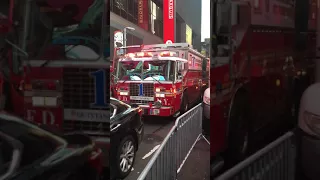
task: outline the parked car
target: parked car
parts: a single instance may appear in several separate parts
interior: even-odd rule
[[[301,166],[304,176],[311,180],[318,180],[320,176],[319,166],[320,158],[320,153],[319,155],[320,149],[320,83],[316,83],[307,88],[303,94],[301,99],[298,120],[300,145],[301,149],[300,148],[301,162],[302,160]]]
[[[204,93],[203,98],[203,120],[202,125],[203,123],[203,129],[205,134],[209,134],[210,130],[209,127],[210,129],[210,88],[207,88]]]
[[[0,180],[16,180],[20,179],[27,180],[38,180],[42,179],[51,180],[55,179],[64,180],[96,180],[100,179],[101,167],[101,160],[100,158],[101,150],[96,148],[95,145],[88,136],[72,133],[64,135],[44,129],[22,119],[1,112],[0,117]]]
[[[112,156],[110,157],[111,179],[118,178],[122,179],[129,175],[133,167],[137,150],[142,139],[144,132],[144,126],[141,118],[142,114],[142,109],[137,105],[129,105],[114,98],[110,98],[110,106],[111,104],[110,112],[111,116],[110,118],[111,140],[111,152]]]

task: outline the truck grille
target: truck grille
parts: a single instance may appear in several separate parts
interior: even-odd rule
[[[94,79],[89,75],[93,72],[97,71],[99,69],[93,68],[64,68],[63,77],[63,102],[64,108],[81,109],[91,109],[89,105],[95,101],[95,91],[94,86],[95,88]],[[106,103],[110,103],[110,97],[108,87],[106,90]],[[109,76],[106,72],[106,87],[110,86]]]
[[[152,83],[143,83],[143,96],[148,97],[154,97],[154,84]],[[139,85],[142,83],[131,83],[130,86],[130,96],[139,96]],[[143,104],[151,102],[153,102],[154,101],[138,100],[130,100],[131,103]]]
[[[63,104],[63,108],[76,109],[94,109],[90,107],[91,103],[95,102],[95,80],[89,75],[93,72],[97,72],[98,68],[64,68],[63,77],[63,99],[62,97]],[[66,132],[75,131],[81,131],[89,135],[95,136],[108,135],[110,134],[110,123],[108,119],[106,122],[80,121],[74,120],[65,120],[63,123],[63,128]],[[106,73],[106,103],[109,104],[110,102],[109,87],[110,83],[109,79],[109,75],[110,74]]]

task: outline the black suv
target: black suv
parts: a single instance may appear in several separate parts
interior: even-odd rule
[[[101,150],[95,147],[95,144],[91,141],[90,137],[80,134],[68,134],[62,135],[46,130],[26,121],[16,117],[1,113],[0,116],[0,179],[3,180],[83,180],[94,180],[100,179],[101,167]]]

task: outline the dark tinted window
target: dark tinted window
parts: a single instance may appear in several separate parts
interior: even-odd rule
[[[19,141],[23,144],[23,151],[22,158],[20,166],[22,167],[31,164],[37,160],[41,159],[54,152],[57,147],[59,147],[59,141],[49,137],[50,134],[48,134],[36,128],[33,129],[32,126],[27,126],[16,122],[8,121],[7,121],[0,119],[0,131],[1,131],[5,133]]]
[[[124,103],[123,103],[120,101],[111,100],[111,104],[115,106],[117,109],[117,115],[124,112],[125,111],[130,107]],[[113,112],[112,110],[111,112]]]

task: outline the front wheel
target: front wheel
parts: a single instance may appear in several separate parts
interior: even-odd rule
[[[130,174],[134,164],[135,158],[136,149],[137,149],[135,140],[132,136],[128,136],[124,138],[123,138],[120,143],[117,149],[116,156],[115,166],[116,176],[119,178],[123,179]]]
[[[188,100],[186,96],[183,96],[183,97],[180,107],[180,113],[183,114],[188,111],[189,107],[189,105]]]
[[[234,99],[234,103],[232,109],[231,108],[230,118],[228,145],[228,159],[229,159],[231,163],[237,163],[242,160],[246,158],[249,152],[249,137],[250,133],[249,124],[249,116],[250,118],[249,109],[249,104],[246,95],[242,94],[238,94],[236,98]]]

